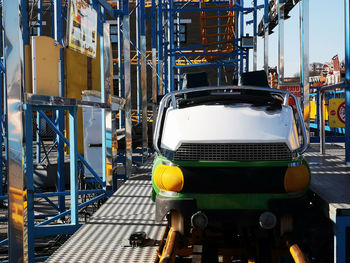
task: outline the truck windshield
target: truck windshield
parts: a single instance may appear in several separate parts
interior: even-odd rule
[[[199,94],[194,93],[182,94],[182,97],[177,99],[178,107],[183,108],[201,105],[228,105],[247,104],[254,107],[261,107],[266,106],[266,110],[277,110],[281,109],[282,102],[282,98],[265,91],[246,90],[242,90],[237,92],[208,92],[204,91]]]

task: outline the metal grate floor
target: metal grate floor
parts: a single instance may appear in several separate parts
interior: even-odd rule
[[[315,193],[318,200],[323,209],[327,213],[326,216],[330,218],[334,222],[336,222],[336,214],[340,212],[344,215],[350,215],[350,193],[349,189],[350,183],[350,166],[345,164],[345,152],[344,143],[338,143],[334,144],[326,143],[326,154],[322,156],[319,152],[319,144],[312,144],[305,154],[305,156],[309,163],[311,171],[311,190]]]
[[[105,204],[93,215],[88,223],[84,225],[60,248],[45,262],[107,262],[132,263],[153,262],[157,254],[158,245],[156,241],[161,239],[166,227],[166,220],[162,223],[154,222],[155,206],[150,197],[152,188],[150,171],[151,165],[147,161],[137,175],[123,184],[115,194],[107,200]],[[128,240],[129,235],[137,231],[145,231],[148,239],[145,246],[141,247],[131,247]]]

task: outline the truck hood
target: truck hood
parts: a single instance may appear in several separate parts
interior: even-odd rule
[[[176,151],[182,143],[286,143],[290,150],[293,151],[300,147],[296,125],[294,120],[293,111],[291,107],[282,106],[282,110],[266,111],[266,107],[252,107],[248,105],[236,105],[232,106],[218,105],[200,105],[179,109],[168,109],[166,113],[161,140],[161,148],[172,151]]]

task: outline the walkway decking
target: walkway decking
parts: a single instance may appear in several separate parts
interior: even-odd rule
[[[311,189],[316,195],[318,198],[319,204],[324,211],[326,216],[328,216],[334,223],[336,220],[336,215],[350,215],[350,166],[345,165],[345,151],[344,144],[336,143],[338,144],[330,144],[326,143],[326,153],[323,157],[319,152],[319,144],[311,144],[311,146],[305,155],[309,163],[312,172]]]
[[[157,253],[158,244],[157,240],[161,239],[166,227],[166,222],[160,224],[154,221],[155,207],[151,199],[151,190],[152,188],[150,175],[152,162],[148,162],[135,174],[133,178],[124,183],[116,193],[111,197],[107,201],[92,217],[89,222],[84,225],[57,251],[46,261],[49,262],[107,262],[132,263],[153,262]],[[141,247],[131,247],[128,240],[130,235],[137,231],[145,231],[148,239],[145,246]]]

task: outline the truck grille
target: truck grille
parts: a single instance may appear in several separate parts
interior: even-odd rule
[[[198,160],[209,161],[269,161],[292,160],[295,155],[288,147],[285,143],[241,143],[219,144],[205,144],[183,143],[174,154],[174,160],[190,160],[194,161]]]

